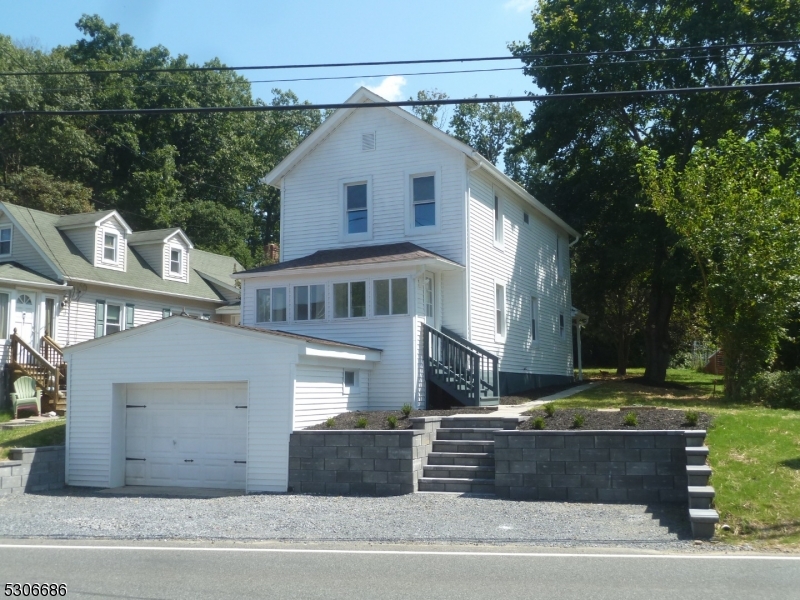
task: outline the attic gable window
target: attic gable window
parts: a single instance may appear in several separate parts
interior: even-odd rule
[[[12,228],[9,226],[0,228],[0,256],[6,256],[11,254]]]
[[[174,275],[182,275],[182,251],[179,249],[171,249],[170,254],[170,273]]]
[[[118,236],[112,233],[105,233],[104,236],[103,257],[104,261],[115,263],[117,262],[117,244]]]

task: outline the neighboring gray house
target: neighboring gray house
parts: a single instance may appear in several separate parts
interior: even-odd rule
[[[60,348],[183,312],[206,319],[239,323],[239,291],[231,274],[243,267],[232,258],[198,250],[179,228],[133,232],[118,212],[113,210],[62,216],[0,202],[0,358],[3,364],[15,363],[10,370],[18,375],[24,373],[34,376],[46,390],[53,387],[52,375],[26,345],[55,367],[60,364]],[[63,396],[58,408],[64,410]]]

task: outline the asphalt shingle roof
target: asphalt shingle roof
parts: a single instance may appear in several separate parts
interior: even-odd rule
[[[234,285],[235,281],[229,275],[242,268],[234,258],[194,249],[190,253],[190,274],[188,283],[163,280],[132,247],[128,247],[127,265],[126,272],[96,267],[86,259],[69,239],[67,233],[56,228],[64,217],[2,202],[2,209],[12,215],[41,250],[59,269],[66,279],[76,279],[103,284],[130,287],[150,292],[172,294],[224,302],[224,298],[211,283],[202,277],[198,271]],[[92,213],[91,224],[99,220],[98,213]]]
[[[454,261],[409,242],[400,243],[322,250],[307,256],[271,265],[254,268],[242,273],[265,273],[296,269],[374,264],[426,259],[444,260],[452,264],[459,265]]]
[[[44,276],[15,262],[9,262],[0,264],[0,280],[25,282],[52,285],[58,285],[63,283]]]

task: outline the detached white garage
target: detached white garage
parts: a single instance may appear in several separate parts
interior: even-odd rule
[[[309,424],[364,404],[371,368],[381,359],[379,350],[288,333],[210,322],[189,317],[176,316],[70,347],[64,352],[69,366],[66,461],[66,480],[69,485],[97,487],[132,485],[241,489],[250,492],[282,492],[288,489],[288,439],[295,423]],[[358,373],[359,389],[344,386],[345,372]],[[305,385],[309,379],[317,382],[310,397]]]

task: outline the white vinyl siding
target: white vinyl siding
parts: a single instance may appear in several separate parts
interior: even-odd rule
[[[485,175],[478,171],[469,174],[469,311],[469,340],[500,357],[499,369],[505,372],[572,375],[571,335],[561,340],[559,325],[559,314],[568,315],[571,305],[569,277],[565,276],[562,284],[558,279],[555,256],[557,233],[562,239],[561,254],[565,253],[567,235],[512,194],[499,190],[504,219],[503,251],[494,245],[494,196],[497,189]],[[505,284],[506,332],[504,341],[496,339],[495,286],[497,282]],[[531,296],[538,298],[538,339],[535,344],[530,336],[531,318],[530,308]],[[529,224],[524,223],[524,212],[529,213]],[[569,334],[569,321],[565,325]]]
[[[168,325],[144,335],[133,334],[121,339],[111,336],[108,341],[67,356],[70,366],[66,477],[69,485],[96,487],[114,487],[123,485],[125,451],[124,420],[126,384],[165,382],[217,383],[248,386],[247,461],[247,492],[285,492],[288,484],[288,450],[291,427],[291,401],[293,393],[294,364],[297,360],[296,345],[265,337],[267,341],[233,329],[209,338],[209,324],[176,319]],[[207,351],[212,339],[215,352]]]
[[[357,373],[359,387],[348,390],[343,387],[343,369],[311,365],[298,365],[296,370],[295,393],[295,404],[293,424],[294,429],[300,429],[323,422],[328,418],[349,411],[368,410],[369,382],[369,371],[359,369]]]
[[[126,250],[127,244],[125,238],[125,230],[121,223],[118,222],[116,218],[110,218],[102,223],[102,225],[96,228],[93,227],[89,230],[94,232],[94,266],[115,270],[124,271],[126,262]],[[106,236],[114,236],[114,246],[113,250],[115,254],[114,260],[106,259],[107,251],[110,253],[111,248],[106,248]],[[64,231],[71,239],[74,231],[79,238],[84,229],[70,230]]]
[[[434,232],[414,234],[413,241],[432,251],[463,264],[464,204],[465,167],[464,155],[387,110],[356,110],[285,176],[282,187],[282,202],[281,253],[284,261],[308,255],[318,250],[359,244],[364,242],[352,243],[341,239],[343,216],[342,190],[344,181],[363,181],[367,175],[371,180],[372,221],[370,244],[382,244],[408,241],[406,234],[408,209],[402,199],[406,197],[408,184],[402,173],[429,173],[433,164],[439,171],[440,224]],[[362,152],[362,136],[365,131],[377,131],[381,141],[374,151]]]
[[[189,271],[190,250],[179,235],[173,235],[166,244],[156,246],[162,250],[164,256],[162,257],[164,278],[177,281],[188,281]],[[173,251],[177,251],[180,253],[179,258],[179,265],[180,271],[177,273],[173,271]]]
[[[333,282],[330,278],[326,282],[327,319],[323,320],[296,321],[290,313],[288,322],[264,324],[266,328],[280,330],[285,329],[292,332],[347,343],[360,345],[381,350],[381,359],[369,374],[369,384],[372,395],[369,399],[369,410],[398,409],[404,404],[419,402],[420,398],[415,395],[415,378],[414,371],[416,367],[415,347],[417,319],[412,315],[395,315],[390,318],[373,316],[372,281],[376,279],[398,278],[402,273],[375,272],[366,274],[368,300],[366,317],[350,319],[333,319]],[[242,284],[242,324],[248,326],[260,326],[256,322],[256,290],[266,286],[263,279],[243,279]],[[275,281],[274,285],[294,285],[289,277]],[[324,283],[320,281],[297,280],[297,284]],[[342,385],[342,375],[340,370],[336,380],[340,390]],[[409,278],[409,285],[415,280]]]

